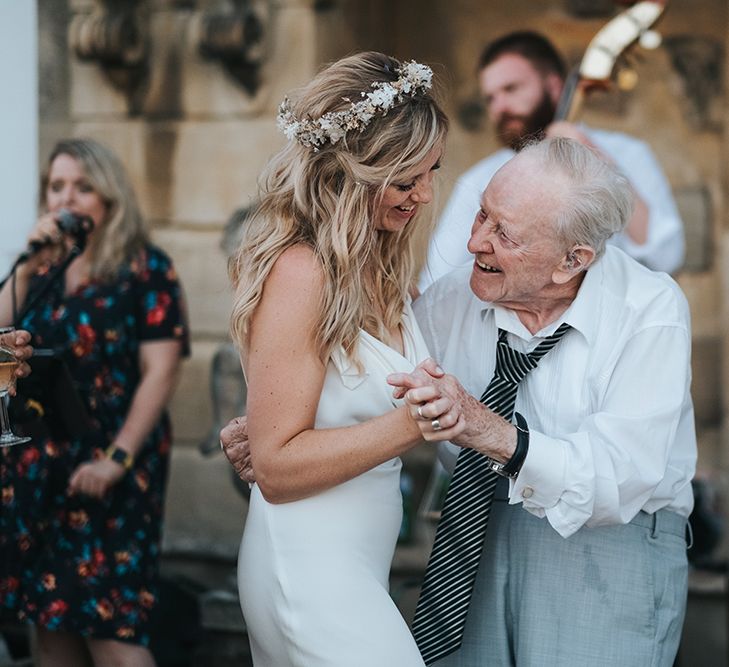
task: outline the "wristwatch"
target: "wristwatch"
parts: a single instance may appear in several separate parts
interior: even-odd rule
[[[105,455],[111,460],[123,466],[125,470],[129,470],[132,468],[134,461],[134,457],[127,451],[115,445],[111,445],[105,450]]]
[[[521,414],[517,412],[515,413],[516,423],[514,425],[517,431],[517,441],[514,453],[506,463],[501,463],[492,459],[488,459],[488,466],[494,472],[502,476],[512,479],[517,477],[522,467],[528,451],[529,445],[529,430],[527,422]]]

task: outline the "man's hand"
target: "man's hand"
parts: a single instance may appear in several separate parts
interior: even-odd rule
[[[225,455],[233,467],[237,475],[244,481],[250,483],[255,483],[255,476],[252,468],[247,428],[247,417],[242,416],[231,419],[228,423],[220,432],[220,441],[221,447]]]

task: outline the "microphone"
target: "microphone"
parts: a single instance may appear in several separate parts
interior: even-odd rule
[[[62,234],[69,236],[75,241],[75,245],[81,250],[85,247],[87,236],[94,228],[94,224],[93,219],[89,216],[74,213],[66,209],[62,209],[58,211],[56,223],[58,228]],[[35,240],[29,243],[27,248],[18,258],[16,264],[20,264],[25,262],[44,248],[55,244],[57,242],[50,240],[43,241]]]

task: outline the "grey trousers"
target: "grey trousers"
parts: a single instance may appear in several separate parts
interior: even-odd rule
[[[564,539],[543,519],[536,518],[520,506],[498,501],[493,504],[486,542],[467,619],[463,644],[459,651],[434,664],[443,667],[671,667],[679,646],[687,595],[686,519],[664,509],[651,516],[642,512],[628,525],[581,529],[570,538]]]

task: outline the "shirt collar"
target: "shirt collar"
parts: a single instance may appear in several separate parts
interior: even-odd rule
[[[594,342],[598,324],[596,314],[600,312],[601,289],[604,277],[604,269],[601,257],[589,267],[575,298],[566,311],[556,320],[545,327],[534,335],[522,324],[515,311],[504,308],[497,304],[479,301],[482,321],[486,318],[487,314],[493,311],[494,321],[497,327],[528,341],[535,337],[544,338],[554,333],[559,326],[565,322],[581,333],[590,344]],[[478,301],[477,297],[472,292],[472,297]]]

